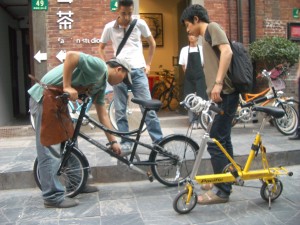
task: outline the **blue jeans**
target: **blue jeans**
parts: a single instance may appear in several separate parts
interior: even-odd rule
[[[210,137],[218,140],[223,146],[227,151],[232,158],[233,156],[233,148],[231,140],[231,135],[232,121],[235,115],[237,109],[239,98],[238,92],[231,94],[226,94],[228,95],[222,94],[221,96],[223,100],[222,102],[218,104],[219,108],[223,109],[225,115],[216,115],[215,119],[212,126],[210,133]],[[230,162],[223,153],[217,146],[217,145],[213,143],[209,143],[207,149],[211,157],[211,161],[213,169],[215,174],[218,173],[222,173],[225,166],[229,164]],[[220,197],[229,197],[231,190],[231,184],[226,183],[214,184],[220,191],[216,194]]]
[[[49,203],[59,203],[64,200],[64,188],[58,179],[58,177],[56,174],[59,164],[59,159],[54,156],[51,152],[54,151],[54,148],[50,146],[47,147],[42,145],[40,141],[40,134],[42,114],[42,106],[43,108],[42,101],[38,103],[30,97],[30,112],[34,117],[36,136],[36,144],[38,163],[38,167],[40,178],[42,193],[43,199]]]
[[[128,123],[126,113],[128,94],[128,88],[132,90],[134,97],[146,100],[151,100],[151,93],[150,95],[148,80],[143,68],[133,68],[131,73],[132,81],[132,85],[128,86],[122,82],[120,84],[113,86],[114,93],[115,113],[118,129],[120,131],[125,132],[129,131]],[[147,127],[148,132],[153,142],[157,142],[161,140],[163,136],[159,121],[155,111],[152,110],[147,113],[145,120]],[[142,114],[145,110],[140,106]],[[122,140],[121,143],[125,143],[125,140]]]

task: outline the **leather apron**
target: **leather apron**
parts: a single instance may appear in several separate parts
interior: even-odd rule
[[[190,48],[189,46],[188,52],[188,56],[187,65],[185,73],[184,90],[184,94],[185,96],[192,93],[196,93],[196,94],[204,99],[208,99],[206,91],[206,88],[205,77],[201,61],[201,59],[199,51],[199,46],[197,45],[198,52],[190,52]]]

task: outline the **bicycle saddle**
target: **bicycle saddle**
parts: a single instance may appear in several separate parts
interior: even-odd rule
[[[146,109],[158,111],[161,107],[162,105],[161,101],[155,99],[151,100],[145,100],[136,98],[132,98],[131,101],[134,103],[138,104],[142,106]]]
[[[278,118],[280,118],[284,116],[285,112],[283,109],[275,107],[267,106],[261,107],[263,106],[256,106],[251,109],[254,111],[256,111],[263,112],[277,119]]]

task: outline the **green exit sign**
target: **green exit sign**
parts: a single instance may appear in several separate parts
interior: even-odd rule
[[[113,13],[114,12],[117,10],[118,6],[118,0],[111,0],[110,3],[110,9]]]
[[[299,9],[297,8],[293,8],[293,18],[299,18]]]
[[[32,0],[32,10],[48,10],[48,0]]]

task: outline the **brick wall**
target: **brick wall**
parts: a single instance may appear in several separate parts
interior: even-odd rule
[[[98,40],[100,39],[103,28],[106,23],[116,18],[116,14],[110,11],[109,0],[77,0],[69,4],[63,3],[59,3],[56,1],[49,1],[49,10],[46,18],[47,34],[48,70],[61,63],[56,57],[56,56],[60,50],[73,50],[80,51],[97,56],[99,56],[99,45]],[[59,11],[66,12],[72,11],[73,14],[70,18],[75,21],[72,24],[72,29],[59,29],[58,19],[60,19],[57,14]],[[110,58],[113,54],[112,49],[109,45],[106,51]]]

